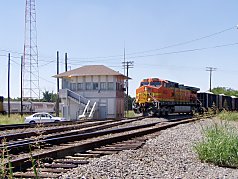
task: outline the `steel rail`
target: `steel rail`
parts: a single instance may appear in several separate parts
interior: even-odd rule
[[[34,131],[25,132],[10,134],[0,136],[0,141],[4,139],[5,141],[16,140],[25,138],[29,138],[34,136],[38,136],[40,132],[43,135],[47,135],[52,133],[61,132],[69,130],[72,130],[77,129],[81,127],[82,128],[89,127],[98,123],[98,124],[102,124],[112,122],[114,121],[109,120],[111,121],[105,120],[107,121],[99,121],[91,122],[87,124],[82,123],[78,123],[73,126],[68,126],[68,125],[63,127],[59,127],[51,129],[46,129]],[[41,126],[44,127],[46,126]]]
[[[102,130],[108,128],[114,127],[120,125],[121,125],[132,122],[137,120],[139,119],[127,119],[127,120],[115,122],[100,124],[87,129],[82,130],[82,128],[78,129],[80,130],[66,132],[45,137],[43,136],[39,138],[35,139],[31,139],[13,142],[9,142],[9,143],[3,145],[3,144],[0,145],[0,149],[7,148],[11,151],[8,152],[13,153],[15,153],[24,150],[29,150],[30,148],[30,146],[32,150],[37,143],[37,145],[44,144],[49,144],[53,145],[52,142],[52,141],[56,140],[56,141],[61,139],[62,141],[62,138],[70,138],[70,136],[73,136],[81,134],[90,133],[98,130]],[[50,140],[51,142],[51,143],[49,142]],[[86,126],[89,127],[91,126]],[[66,142],[68,141],[63,141]]]
[[[70,125],[75,123],[78,124],[76,123],[92,122],[98,121],[113,120],[117,120],[115,119],[86,119],[88,120],[74,121],[67,121],[55,122],[39,123],[42,125],[46,127],[53,126],[59,125],[57,126],[64,125]],[[32,128],[33,128],[40,124],[38,123],[34,123],[36,124],[14,124],[4,125],[0,125],[0,131],[10,130],[15,129]]]

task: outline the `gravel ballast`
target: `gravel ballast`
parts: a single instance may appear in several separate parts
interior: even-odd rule
[[[162,131],[158,137],[148,140],[142,148],[135,150],[122,151],[117,154],[109,155],[98,158],[91,159],[89,164],[80,166],[70,171],[62,176],[61,179],[76,178],[230,178],[238,178],[238,169],[224,168],[205,163],[201,163],[193,149],[194,144],[202,139],[202,127],[210,125],[215,121],[210,119],[206,119],[194,123],[184,124]]]

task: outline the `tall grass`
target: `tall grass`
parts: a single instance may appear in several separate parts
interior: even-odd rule
[[[237,121],[238,119],[238,112],[223,111],[220,113],[219,112],[218,118],[222,119],[223,120],[233,121]]]
[[[3,146],[1,151],[1,155],[0,172],[0,177],[5,179],[6,178],[13,179],[13,170],[12,165],[10,161],[10,156],[9,151],[6,145],[6,141],[5,137],[2,141],[2,146]]]
[[[125,111],[125,117],[130,118],[131,117],[135,117],[136,116],[133,110],[129,110],[131,111],[126,112],[128,111]]]
[[[24,123],[24,115],[22,118],[20,114],[11,114],[9,119],[8,115],[0,115],[0,125],[7,124],[20,124]]]
[[[204,136],[203,140],[197,143],[194,147],[195,150],[198,155],[200,160],[204,162],[208,162],[220,166],[234,167],[238,167],[238,136],[237,132],[226,123],[222,123],[220,124],[216,123],[210,127],[203,129],[203,136]]]

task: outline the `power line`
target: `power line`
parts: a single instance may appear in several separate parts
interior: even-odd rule
[[[49,83],[51,83],[55,85],[56,83],[48,80],[44,78],[39,76],[35,76],[35,74],[32,74],[36,77],[38,77],[43,80]],[[21,65],[17,62],[11,59],[12,62],[20,66]],[[29,71],[28,70],[28,72],[29,72]]]
[[[205,39],[212,37],[225,32],[236,28],[236,26],[233,26],[231,27],[218,32],[213,33],[209,35],[204,36],[190,40],[178,43],[177,43],[163,47],[155,49],[149,50],[138,52],[130,53],[126,55],[129,55],[138,54],[151,52],[165,49],[178,46],[184,45],[194,42]]]
[[[233,26],[229,28],[227,28],[225,29],[208,35],[197,38],[190,40],[182,42],[177,43],[170,45],[159,48],[148,50],[136,52],[134,52],[126,54],[127,55],[141,54],[150,52],[157,51],[173,47],[184,45],[195,42],[201,40],[209,38],[220,34],[237,28],[237,26]],[[71,61],[79,60],[79,59],[83,60],[96,59],[109,59],[104,61],[117,60],[118,58],[123,59],[123,55],[121,54],[119,55],[114,55],[104,56],[86,57],[70,57]],[[21,55],[23,55],[24,54],[16,51],[15,51],[3,49],[0,49],[0,51],[10,53]],[[38,55],[39,58],[49,58],[54,59],[54,57],[52,56]],[[90,62],[94,62],[97,60],[92,60],[94,61],[88,61]],[[18,57],[14,57],[16,58],[20,58],[20,56]],[[38,60],[41,61],[45,61],[43,60]],[[130,57],[133,58],[135,57]]]
[[[162,53],[147,55],[136,56],[130,57],[126,57],[130,59],[137,58],[141,58],[155,56],[166,55],[173,54],[184,53],[188,52],[199,51],[211,49],[224,47],[238,45],[238,42],[234,42],[236,43],[226,44],[213,46],[209,47],[197,48],[184,50],[176,51]]]

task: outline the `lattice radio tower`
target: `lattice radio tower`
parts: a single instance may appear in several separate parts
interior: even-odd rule
[[[36,13],[35,0],[26,0],[25,13],[25,39],[24,44],[23,65],[23,98],[25,99],[29,99],[40,98],[39,79],[38,57],[37,38],[36,17]]]

